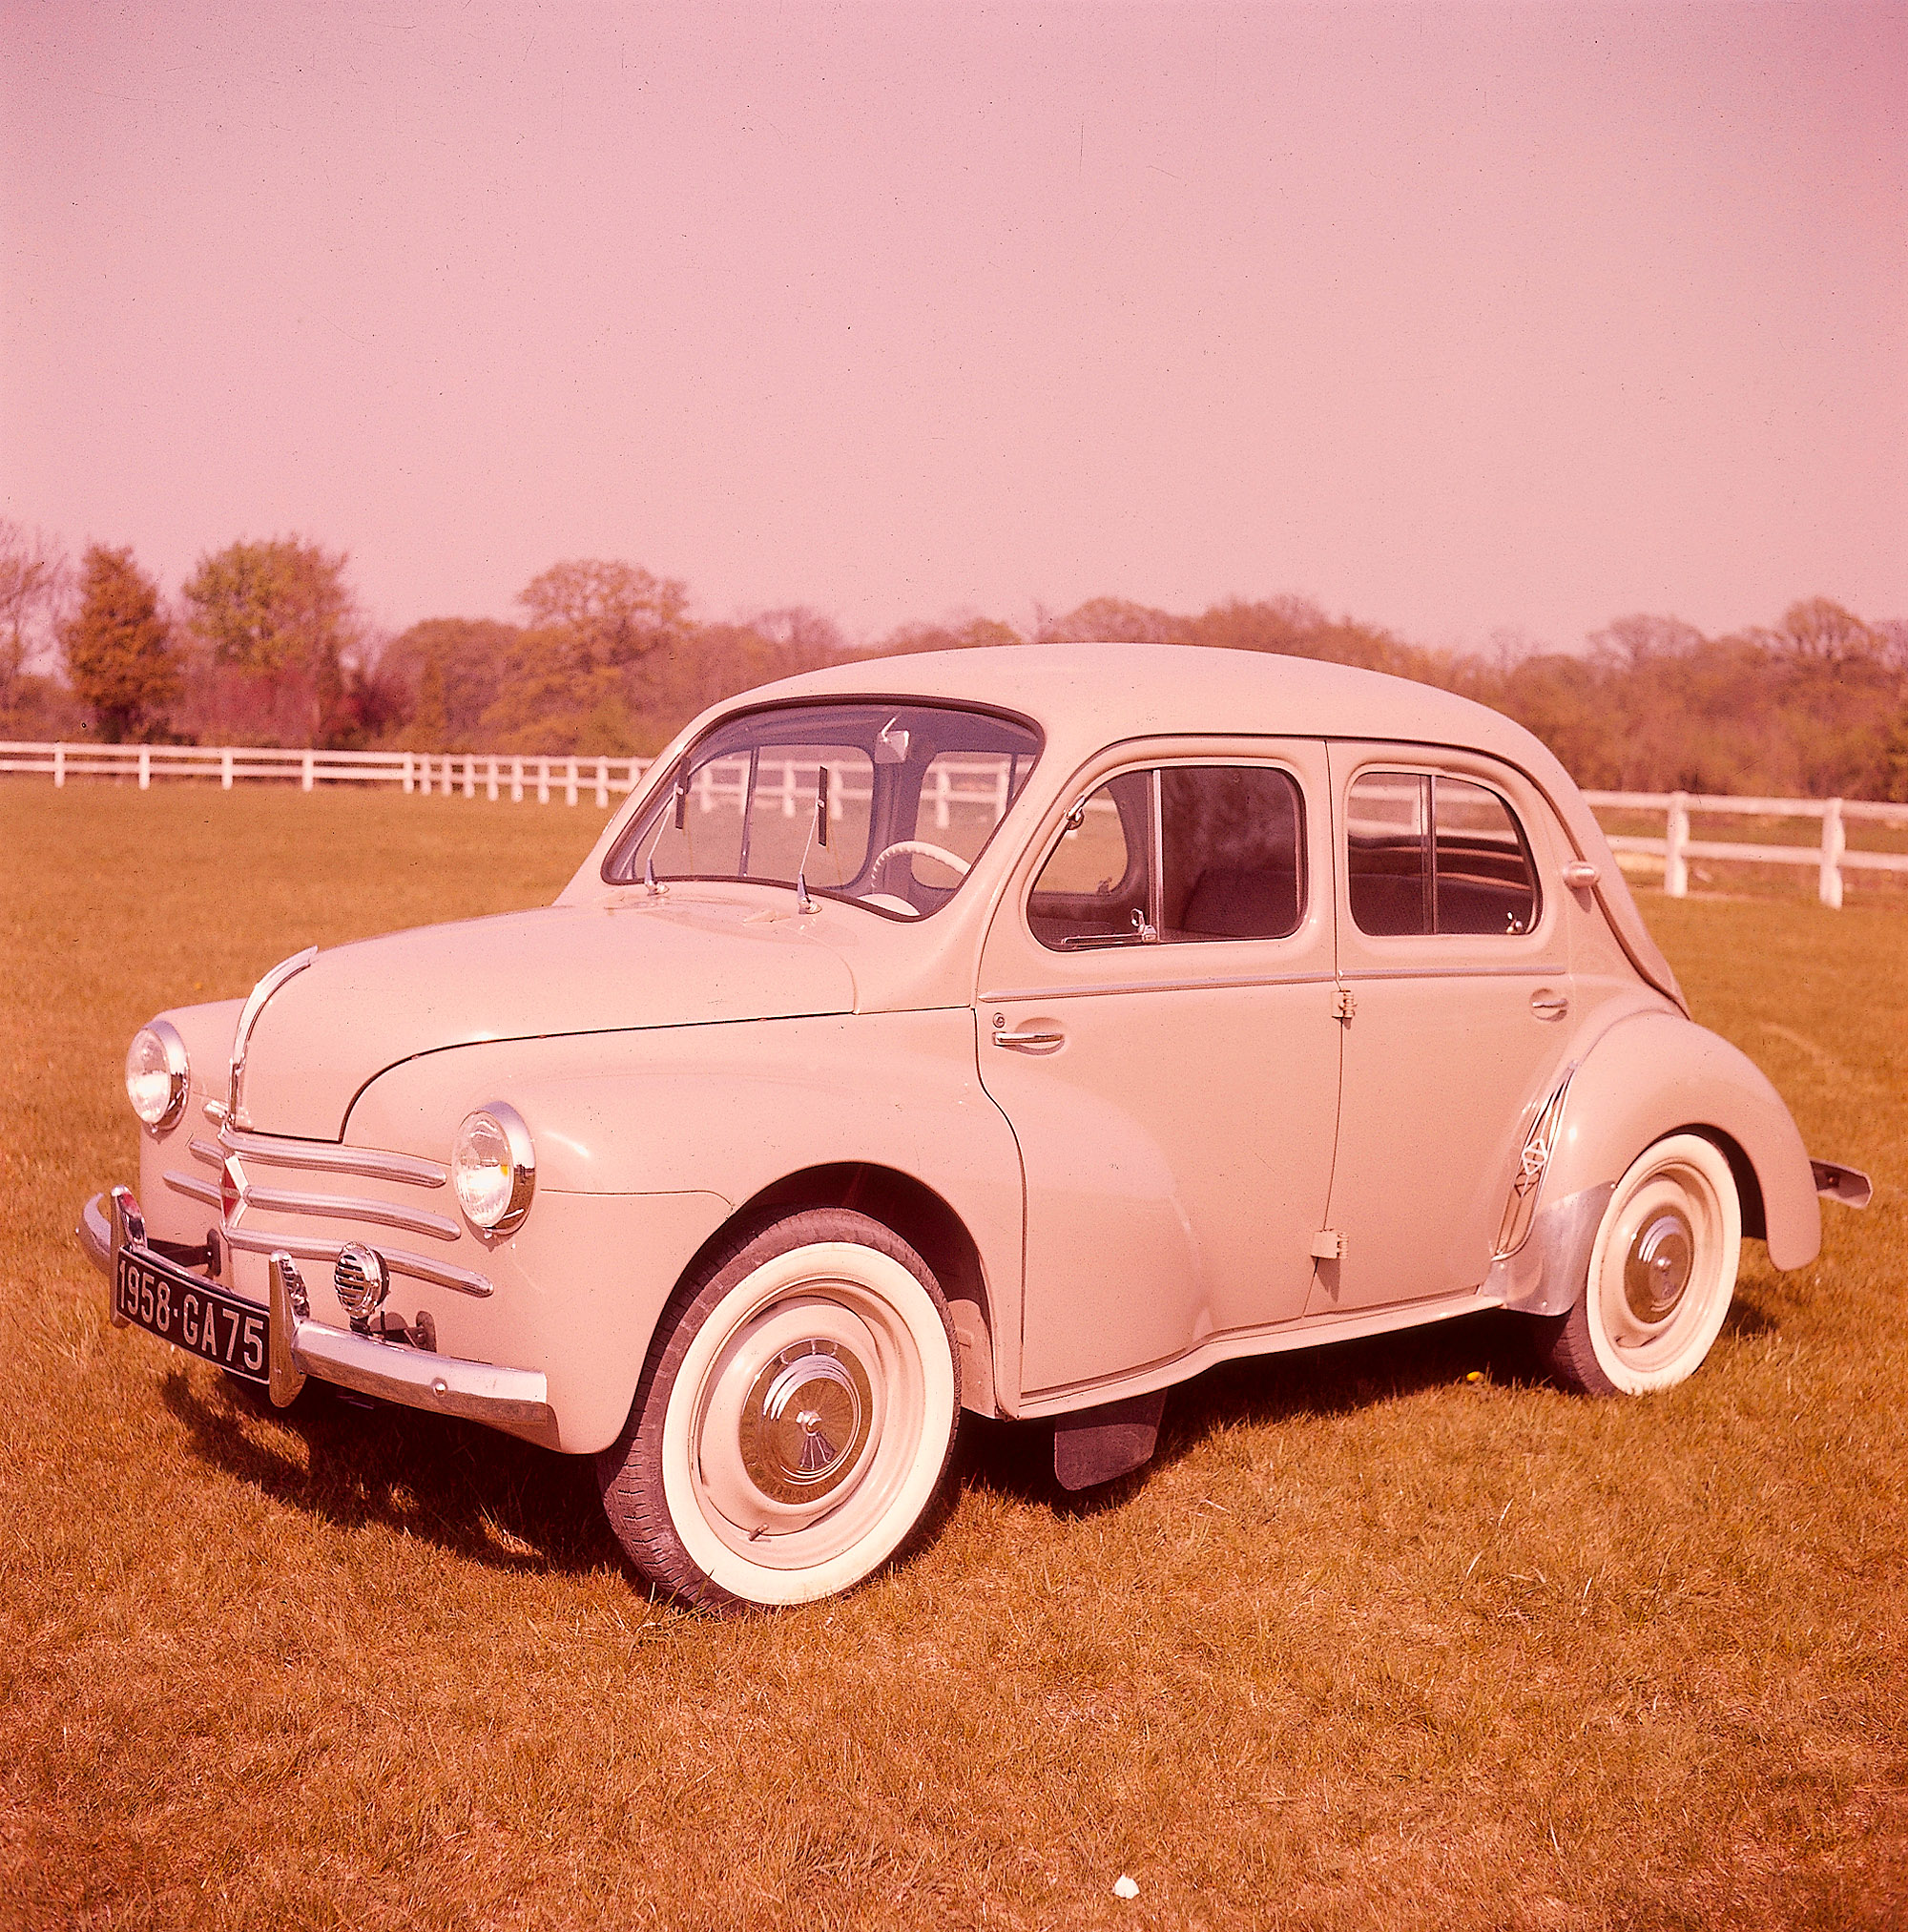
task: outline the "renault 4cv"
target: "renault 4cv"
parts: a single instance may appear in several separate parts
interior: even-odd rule
[[[1746,1235],[1790,1270],[1818,1252],[1818,1192],[1863,1204],[1865,1177],[1809,1156],[1777,1092],[1742,1052],[1694,1023],[1587,805],[1555,757],[1520,726],[1457,696],[1356,669],[1226,651],[1079,644],[862,661],[782,681],[706,712],[660,757],[552,906],[294,953],[238,999],[164,1012],[132,1041],[126,1089],[142,1127],[138,1178],[86,1204],[79,1236],[110,1281],[112,1313],[289,1403],[309,1378],[595,1458],[608,1519],[643,1578],[691,1604],[780,1606],[841,1591],[888,1563],[931,1511],[963,1415],[1052,1419],[1057,1477],[1083,1488],[1150,1457],[1166,1390],[1218,1361],[1503,1308],[1524,1314],[1556,1378],[1595,1395],[1646,1396],[1691,1374],[1719,1334]]]

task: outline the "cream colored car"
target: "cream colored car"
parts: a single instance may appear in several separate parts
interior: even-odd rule
[[[609,1521],[645,1578],[696,1604],[774,1606],[838,1592],[887,1563],[930,1510],[962,1414],[1053,1419],[1056,1472],[1071,1487],[1110,1480],[1150,1456],[1166,1389],[1218,1361],[1504,1307],[1528,1314],[1558,1377],[1585,1390],[1644,1394],[1690,1375],[1719,1333],[1746,1234],[1790,1269],[1817,1253],[1818,1190],[1865,1200],[1861,1175],[1809,1159],[1779,1096],[1742,1053],[1694,1024],[1587,806],[1554,757],[1506,718],[1442,692],[1358,671],[1274,656],[1121,645],[977,651],[857,664],[785,681],[706,713],[663,756],[553,906],[293,955],[238,1001],[171,1010],[132,1043],[127,1088],[144,1128],[138,1182],[88,1204],[80,1236],[112,1282],[114,1314],[291,1402],[308,1377],[596,1457]]]

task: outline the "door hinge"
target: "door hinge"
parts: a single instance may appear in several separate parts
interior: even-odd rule
[[[1344,1257],[1346,1246],[1345,1237],[1341,1231],[1327,1229],[1315,1234],[1312,1240],[1310,1252],[1312,1257],[1318,1260],[1338,1260]]]
[[[1349,987],[1340,987],[1337,989],[1334,1009],[1335,1017],[1344,1022],[1349,1022],[1355,1017],[1357,1009],[1356,996]]]

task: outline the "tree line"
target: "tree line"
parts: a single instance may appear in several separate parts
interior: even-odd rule
[[[0,521],[0,737],[606,755],[651,754],[703,706],[780,675],[864,656],[992,644],[1098,639],[1220,646],[1360,665],[1463,693],[1528,725],[1587,788],[1908,799],[1908,621],[1868,621],[1825,596],[1796,601],[1773,624],[1712,637],[1670,615],[1625,615],[1567,654],[1502,639],[1485,654],[1435,650],[1295,596],[1218,603],[1196,614],[1177,613],[1108,595],[1019,627],[986,616],[905,625],[875,640],[853,644],[824,613],[796,605],[719,623],[696,617],[686,584],[617,559],[559,561],[531,580],[517,599],[523,621],[432,617],[386,638],[368,626],[346,579],[346,556],[297,536],[239,541],[205,555],[171,599],[125,549],[92,544],[75,569],[53,539]]]

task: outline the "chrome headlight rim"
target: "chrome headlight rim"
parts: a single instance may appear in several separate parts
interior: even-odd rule
[[[129,1103],[147,1132],[156,1135],[164,1132],[176,1124],[185,1110],[190,1085],[189,1058],[184,1040],[176,1028],[164,1019],[152,1020],[136,1031],[127,1049],[125,1083]],[[168,1075],[164,1108],[154,1115],[142,1109],[133,1091],[134,1057],[143,1039],[155,1041]]]
[[[471,1111],[460,1125],[452,1145],[450,1166],[453,1188],[466,1221],[485,1239],[508,1236],[522,1225],[529,1210],[535,1187],[535,1155],[531,1135],[521,1114],[506,1102],[492,1101]],[[488,1215],[481,1202],[474,1203],[466,1185],[466,1174],[472,1171],[467,1156],[468,1144],[486,1124],[494,1131],[508,1148],[509,1186],[500,1209]]]

